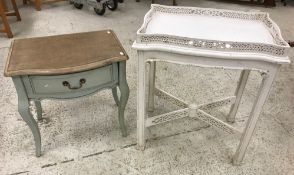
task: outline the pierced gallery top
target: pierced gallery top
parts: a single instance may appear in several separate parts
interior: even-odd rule
[[[264,61],[277,62],[281,64],[289,63],[288,54],[289,45],[282,37],[279,27],[269,17],[268,13],[260,12],[245,12],[228,10],[190,7],[180,7],[156,5],[152,5],[150,10],[145,16],[143,25],[137,32],[137,39],[133,46],[137,50],[159,50],[179,53],[189,51],[192,55],[215,57],[235,57],[236,59],[249,58],[259,59]]]

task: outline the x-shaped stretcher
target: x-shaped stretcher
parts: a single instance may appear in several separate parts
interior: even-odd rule
[[[210,103],[198,105],[194,104],[189,104],[166,92],[162,90],[155,88],[154,91],[155,95],[177,106],[183,108],[178,110],[177,110],[156,116],[152,117],[146,119],[146,127],[147,127],[178,119],[186,117],[197,118],[206,123],[221,129],[226,132],[232,134],[241,134],[242,132],[232,126],[213,116],[206,112],[214,108],[219,107],[226,105],[234,104],[236,99],[236,97],[234,96],[219,100]]]

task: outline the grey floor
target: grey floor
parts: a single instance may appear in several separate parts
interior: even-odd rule
[[[131,90],[130,97],[125,114],[129,135],[125,138],[121,138],[117,118],[117,110],[109,90],[102,91],[93,96],[80,99],[65,101],[55,101],[47,100],[42,102],[44,111],[43,115],[45,119],[39,123],[42,137],[43,155],[39,158],[35,158],[34,151],[33,138],[29,129],[22,120],[17,111],[17,96],[11,79],[0,75],[0,174],[115,174],[210,174],[245,174],[294,175],[294,64],[282,66],[263,110],[253,138],[242,166],[231,166],[231,158],[238,144],[238,137],[230,135],[192,119],[184,119],[147,129],[148,139],[147,146],[144,152],[136,150],[136,98],[137,58],[135,50],[130,49],[137,30],[141,24],[144,15],[150,7],[150,1],[144,0],[138,4],[131,0],[127,0],[114,12],[107,11],[104,16],[96,16],[92,9],[77,10],[67,2],[61,2],[42,6],[43,10],[39,12],[35,11],[32,5],[19,5],[22,18],[22,22],[16,22],[13,17],[9,19],[15,38],[52,35],[107,29],[114,29],[130,57],[127,66],[127,79]],[[202,103],[232,95],[238,79],[240,71],[201,68],[160,63],[158,69],[157,86],[179,97],[195,103]],[[211,0],[178,0],[178,5],[230,9],[247,11],[253,9],[269,12],[271,17],[278,23],[285,39],[294,40],[294,2],[285,7],[278,2],[277,8],[268,8],[220,2]],[[243,128],[247,119],[261,79],[257,72],[252,72],[247,85],[235,126]],[[0,35],[0,69],[2,73],[11,40],[4,35]],[[176,108],[157,98],[155,114],[162,113]],[[223,119],[230,107],[223,107],[211,112]],[[294,49],[290,50],[290,59],[294,62]],[[161,1],[156,2],[163,4],[171,4],[169,0]]]

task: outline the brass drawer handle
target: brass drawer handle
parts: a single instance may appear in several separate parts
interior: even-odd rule
[[[71,87],[70,83],[67,81],[63,81],[62,85],[63,83],[63,86],[65,86],[72,90],[79,89],[83,86],[83,83],[84,85],[86,83],[86,79],[82,78],[81,80],[80,78],[79,85],[78,87]]]

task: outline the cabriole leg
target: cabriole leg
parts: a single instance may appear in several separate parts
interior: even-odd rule
[[[255,129],[256,124],[258,120],[259,114],[261,113],[262,107],[264,104],[269,93],[270,89],[275,77],[278,68],[275,69],[267,74],[266,73],[262,73],[262,77],[263,77],[257,97],[257,98],[254,103],[253,107],[251,111],[250,116],[247,122],[246,127],[241,137],[239,145],[233,158],[233,164],[236,165],[240,165],[244,157],[246,150],[251,139],[253,133]]]
[[[250,70],[242,70],[239,80],[238,85],[235,92],[236,99],[233,105],[232,105],[228,116],[227,119],[228,122],[235,122],[236,113],[237,113],[242,96],[243,93],[249,76],[250,72]]]
[[[40,122],[43,118],[42,117],[42,109],[41,102],[39,101],[34,101],[35,107],[36,105],[37,118]]]
[[[144,56],[142,52],[138,52],[138,77],[137,104],[137,148],[141,150],[144,150],[145,146],[145,89],[146,91],[145,84],[145,76],[146,78],[145,71],[145,60]]]
[[[149,79],[148,96],[148,111],[152,112],[153,110],[154,112],[154,94],[155,84],[156,68],[156,62],[154,61],[150,61],[149,64],[150,65],[149,70]]]
[[[30,128],[33,134],[35,143],[36,151],[36,155],[38,158],[41,154],[41,138],[39,129],[37,123],[30,112],[29,107],[29,100],[27,96],[25,88],[22,81],[20,77],[13,77],[13,81],[18,95],[18,110],[20,114],[23,119],[27,124]]]
[[[115,88],[112,88],[112,94],[114,99],[117,106],[119,106],[119,100],[117,92],[117,87],[113,87]]]
[[[129,96],[129,89],[126,78],[126,61],[123,61],[118,63],[119,65],[119,87],[121,94],[118,107],[119,109],[119,122],[122,134],[123,137],[127,136],[126,125],[125,127],[124,116],[124,112]]]

